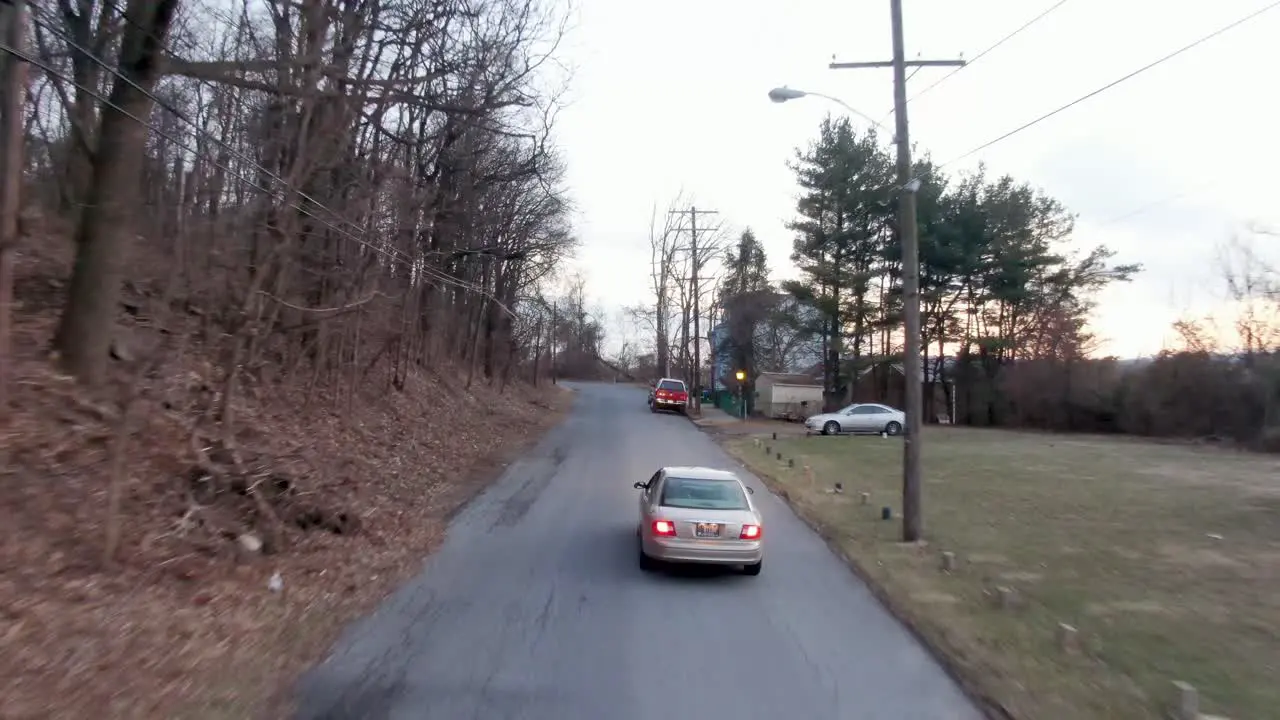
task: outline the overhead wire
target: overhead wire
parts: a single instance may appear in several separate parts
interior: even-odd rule
[[[153,30],[135,20],[122,8],[116,0],[104,0],[105,6],[113,10],[128,24],[141,31],[154,41],[170,58],[181,59],[175,51],[162,39],[156,36]],[[194,54],[200,50],[193,39],[184,37],[184,48]],[[191,76],[185,76],[190,80],[210,86],[217,86],[216,82],[203,78]],[[551,194],[544,178],[538,175],[537,180],[544,190]],[[427,251],[422,254],[429,255],[438,254],[442,255],[448,253],[435,251]],[[167,39],[171,45],[177,38],[172,36]],[[502,131],[493,130],[493,132],[502,134]],[[379,96],[369,96],[377,100]],[[170,110],[176,114],[178,110]],[[519,135],[510,135],[515,138]]]
[[[128,24],[144,33],[158,45],[169,57],[180,58],[170,45],[177,39],[173,37],[161,38],[156,35],[153,30],[135,20],[114,0],[104,0],[105,6],[113,10]],[[365,231],[354,223],[346,220],[342,216],[299,191],[294,187],[295,192],[308,201],[317,205],[360,232]],[[183,116],[180,110],[165,104],[153,94],[148,94],[153,100],[194,128],[201,130],[192,120]],[[273,175],[259,164],[232,148],[226,148],[231,152],[260,171],[287,185],[286,181]],[[204,78],[187,76],[187,79],[216,88],[218,83]],[[200,50],[193,40],[187,37],[184,41],[185,49],[194,53]],[[445,251],[420,251],[423,256],[439,255],[444,256],[453,254]],[[477,248],[466,251],[470,253],[486,254],[488,248]],[[223,147],[228,147],[218,138],[209,136],[205,135]],[[60,37],[69,44],[73,44],[70,38],[59,32]],[[95,62],[102,62],[94,57]]]
[[[1140,215],[1167,204],[1183,198],[1217,181],[1217,178],[1210,177],[1202,180],[1185,189],[1143,204],[1121,213],[1109,216],[1100,221],[1090,223],[1094,229],[1098,229],[1111,226]]]
[[[47,22],[39,19],[36,15],[44,13],[38,10],[32,17],[32,22],[53,33],[70,47],[86,57],[117,78],[125,82],[198,132],[204,133],[205,137],[238,159],[295,193],[305,201],[330,214],[351,227],[359,229],[359,226],[349,221],[308,194],[292,186],[283,178],[257,162],[246,154],[223,140],[203,131],[199,124],[182,112],[143,87],[89,50],[78,44],[64,32]],[[162,49],[172,54],[167,48]]]
[[[179,37],[167,33],[164,38],[157,36],[153,29],[134,19],[120,5],[116,0],[103,0],[104,7],[110,9],[129,25],[146,34],[147,37],[155,42],[159,48],[172,57],[176,58],[179,56],[172,50],[172,45],[178,41]],[[184,38],[184,48],[191,51],[198,50],[192,38]]]
[[[75,87],[102,103],[186,151],[198,154],[198,150],[169,133],[142,119],[115,104],[96,91],[83,85],[40,60],[18,51],[0,41],[0,50],[12,56],[39,68],[49,75],[70,83]],[[302,206],[295,204],[286,204],[286,206],[312,219],[393,261],[407,262],[409,258],[398,253],[390,253],[342,229],[315,215]],[[270,195],[272,190],[242,176],[234,169],[218,161],[208,160],[211,165],[228,173],[245,184]]]
[[[1069,0],[1058,0],[1058,1],[1016,29],[1001,38],[980,52],[971,59],[940,78],[917,93],[908,98],[908,104],[934,89],[967,68],[978,62],[984,57],[1044,18],[1065,4]]]
[[[927,175],[972,156],[1028,129],[1056,115],[1181,55],[1190,50],[1280,6],[1280,0],[1275,1],[1199,38],[1192,42],[1112,81],[1011,130],[939,165],[933,166]]]
[[[964,65],[957,67],[920,91],[909,97],[905,102],[908,104],[934,89],[964,69],[971,66],[996,49],[1044,18],[1067,2],[1069,0],[1060,0],[1022,25],[979,52],[973,59],[966,61]],[[882,124],[895,113],[894,109],[890,109],[878,123]],[[918,67],[907,79],[909,81],[922,67]]]
[[[394,262],[400,262],[407,270],[421,272],[426,276],[484,296],[509,314],[516,315],[511,309],[483,289],[422,264],[415,263],[413,259],[397,250],[389,251],[370,242],[314,214],[299,204],[285,201],[284,206],[301,214],[352,241]],[[96,91],[85,86],[39,60],[16,50],[0,41],[0,50],[32,65],[57,78],[70,83],[78,89],[177,146],[196,155],[200,154],[197,149],[113,103]],[[270,195],[271,189],[244,177],[236,170],[223,163],[205,158],[205,162],[227,173],[244,184]],[[286,189],[293,189],[290,184]]]
[[[92,60],[114,76],[126,82],[190,126],[198,133],[234,155],[252,168],[261,172],[307,202],[339,219],[343,223],[363,232],[362,228],[300,190],[243,153],[205,131],[181,112],[167,106],[164,102],[91,52],[74,42],[57,28],[32,16],[32,21],[56,35],[71,47]],[[417,271],[428,277],[484,296],[510,315],[516,315],[512,310],[486,290],[419,262],[398,249],[381,247],[317,215],[301,205],[285,200],[285,207],[292,209],[350,240],[390,260],[402,263],[411,271]],[[40,60],[0,42],[1,51],[39,68],[49,75],[72,85],[107,106],[194,155],[200,155],[199,150],[120,107],[94,89],[86,86]],[[205,159],[212,165],[228,173],[245,184],[269,195],[273,194],[271,189],[244,177],[237,171],[218,161]]]

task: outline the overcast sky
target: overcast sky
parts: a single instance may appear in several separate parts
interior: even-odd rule
[[[775,277],[793,276],[787,220],[793,216],[796,187],[786,163],[797,146],[807,143],[825,114],[844,110],[818,97],[773,105],[766,92],[779,84],[832,95],[878,120],[892,108],[891,70],[828,70],[828,62],[890,58],[889,0],[648,0],[575,0],[575,25],[562,53],[575,72],[557,135],[566,151],[582,246],[577,262],[611,321],[620,306],[649,302],[647,231],[652,205],[664,206],[682,188],[732,230],[750,226],[764,243]],[[1280,224],[1276,76],[1280,69],[1279,8],[947,168],[954,172],[985,162],[991,172],[1031,182],[1079,213],[1077,243],[1082,247],[1103,243],[1118,251],[1118,261],[1142,263],[1147,269],[1133,283],[1107,291],[1094,325],[1112,353],[1128,356],[1156,353],[1167,339],[1169,323],[1183,313],[1208,311],[1223,300],[1214,271],[1215,245],[1253,223]],[[1069,0],[1036,24],[909,104],[912,140],[944,163],[1266,5],[1272,0],[1217,0],[1211,3],[1172,3],[1153,0]],[[1057,0],[904,0],[907,56],[934,59],[972,57],[1052,5]],[[952,70],[925,68],[909,84],[909,97]],[[620,340],[620,330],[611,323],[611,347]]]

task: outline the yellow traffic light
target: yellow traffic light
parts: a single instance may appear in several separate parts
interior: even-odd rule
[[[741,370],[735,372],[736,379],[741,382],[745,379],[745,372]]]

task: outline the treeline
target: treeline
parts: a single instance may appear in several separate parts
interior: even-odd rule
[[[1112,252],[1101,246],[1079,257],[1066,250],[1074,219],[1057,201],[1007,176],[990,180],[984,170],[954,179],[935,169],[927,156],[916,164],[920,251],[921,324],[926,381],[950,389],[956,367],[975,367],[993,379],[999,368],[1020,360],[1047,357],[1085,357],[1092,341],[1085,326],[1097,290],[1111,282],[1127,280],[1139,267],[1111,264]],[[795,234],[792,258],[802,276],[779,287],[791,300],[792,326],[813,346],[830,406],[853,400],[859,383],[870,374],[884,384],[893,384],[888,370],[901,352],[902,305],[901,260],[896,207],[899,192],[889,149],[874,132],[859,135],[847,119],[823,121],[817,138],[798,152],[792,165],[801,191],[791,228]],[[767,284],[763,252],[753,238],[744,237],[730,265],[723,304],[730,309],[764,293],[776,305],[784,302]],[[735,322],[733,350],[743,354],[745,345],[758,345],[759,324],[748,318]],[[953,404],[948,391],[929,407],[930,414]],[[994,400],[981,410],[989,415],[995,411]]]
[[[189,326],[214,358],[224,408],[243,377],[299,378],[312,385],[354,388],[376,381],[401,389],[411,368],[457,367],[467,380],[530,381],[549,373],[553,355],[598,354],[602,328],[586,319],[581,293],[555,293],[551,281],[574,246],[561,154],[550,138],[561,80],[550,69],[564,21],[552,4],[531,0],[385,0],[378,2],[246,0],[221,8],[178,0],[84,0],[31,6],[31,84],[27,99],[23,198],[26,231],[64,231],[74,256],[53,342],[61,367],[90,386],[102,385],[120,351],[122,319],[139,314],[166,339]],[[154,353],[159,361],[177,341],[164,339]]]
[[[1051,360],[1034,361],[1003,368],[995,382],[963,386],[961,392],[983,392],[995,398],[997,425],[1060,431],[1117,433],[1228,442],[1259,450],[1280,452],[1280,356],[1273,350],[1264,354],[1226,353],[1180,350],[1164,352],[1152,359],[1132,363],[1111,358],[1066,362]],[[986,425],[985,419],[961,416],[960,421],[977,420],[974,424]]]
[[[1251,238],[1237,238],[1219,245],[1217,264],[1222,276],[1223,315],[1178,320],[1171,349],[1145,360],[1047,358],[1003,368],[999,376],[982,391],[996,397],[998,424],[1072,431],[1117,432],[1160,437],[1196,438],[1231,442],[1257,449],[1280,452],[1280,273]]]
[[[1114,263],[1114,253],[1103,245],[1081,252],[1072,249],[1074,217],[1059,201],[1009,176],[992,177],[984,170],[952,176],[937,169],[926,155],[915,164],[920,242],[920,291],[926,419],[977,425],[1169,435],[1220,435],[1255,443],[1278,424],[1275,352],[1280,345],[1275,271],[1250,253],[1247,270],[1237,261],[1225,279],[1237,303],[1252,303],[1249,317],[1233,320],[1241,338],[1239,352],[1216,354],[1202,342],[1144,364],[1091,359],[1100,345],[1087,326],[1102,288],[1132,278],[1140,266]],[[791,228],[795,235],[792,259],[802,276],[775,289],[769,282],[764,250],[749,231],[726,254],[720,299],[727,331],[720,350],[751,372],[784,370],[820,374],[829,408],[855,401],[902,402],[902,283],[897,211],[898,189],[890,150],[874,132],[859,134],[847,120],[828,119],[791,164],[801,190]]]
[[[934,168],[927,156],[912,169],[921,182],[917,195],[920,245],[920,291],[922,342],[927,376],[948,388],[948,354],[958,358],[961,366],[975,365],[993,377],[997,368],[1025,358],[1085,356],[1092,340],[1085,327],[1096,291],[1111,282],[1127,280],[1139,267],[1111,264],[1112,253],[1103,246],[1078,256],[1065,250],[1073,228],[1073,217],[1059,202],[1010,177],[988,178],[984,170],[952,179]],[[793,166],[802,193],[792,227],[797,236],[792,257],[803,277],[786,285],[789,292],[816,311],[826,390],[835,399],[851,396],[854,377],[864,365],[900,352],[902,319],[901,259],[896,210],[898,195],[892,157],[875,133],[857,134],[848,121],[827,119],[809,148],[798,152]]]

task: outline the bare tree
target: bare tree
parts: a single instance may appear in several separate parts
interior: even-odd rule
[[[711,327],[710,319],[717,296],[717,281],[727,237],[722,225],[713,229],[699,231],[695,256],[692,238],[687,236],[683,227],[677,227],[672,231],[681,238],[674,242],[671,277],[675,292],[668,302],[674,299],[678,315],[678,340],[676,357],[684,379],[690,388],[700,388],[701,367],[697,367],[698,358],[709,360],[713,355],[709,352],[696,352],[693,343],[704,344]],[[694,398],[693,403],[696,410],[701,398]]]
[[[655,350],[659,375],[666,376],[671,374],[671,353],[673,332],[677,327],[672,321],[673,294],[677,289],[678,272],[676,266],[677,259],[684,249],[678,227],[678,217],[670,213],[686,204],[685,194],[681,191],[662,212],[655,203],[652,209],[649,232],[651,289],[653,293],[653,307],[633,310],[633,317],[649,326],[655,337]]]
[[[101,114],[90,166],[92,177],[85,191],[86,206],[76,234],[77,256],[68,297],[55,341],[67,369],[84,381],[94,385],[104,380],[123,271],[134,226],[134,210],[139,202],[138,191],[147,132],[137,119],[148,115],[155,100],[151,92],[159,78],[162,46],[178,8],[178,0],[130,0],[125,13],[136,21],[125,27],[120,44],[118,66],[106,108]]]
[[[122,192],[173,202],[175,180],[185,178],[194,211],[195,244],[181,258],[190,279],[187,302],[198,305],[228,291],[240,299],[235,311],[216,318],[233,331],[227,358],[260,362],[273,343],[263,328],[289,326],[294,342],[275,350],[293,368],[298,354],[321,363],[320,374],[336,372],[338,356],[352,359],[354,327],[363,325],[373,300],[397,304],[402,330],[374,359],[391,358],[398,378],[406,366],[455,356],[493,376],[503,373],[520,298],[572,245],[561,187],[564,173],[548,140],[558,102],[535,87],[549,51],[534,49],[547,39],[553,49],[561,29],[557,20],[531,1],[345,3],[244,0],[238,19],[223,24],[199,10],[166,47],[164,31],[177,12],[177,3],[133,2],[117,16],[111,4],[85,0],[57,21],[50,12],[37,19],[44,54],[55,69],[69,56],[71,72],[43,78],[64,101],[56,110],[68,132],[57,154],[73,198],[101,191],[107,200],[90,202],[79,227],[81,255],[57,343],[71,369],[92,383],[105,366],[120,282],[119,264],[130,254],[128,220],[138,202]],[[111,95],[96,107],[97,74],[118,78]],[[88,163],[104,176],[78,191],[77,168]],[[119,66],[110,62],[115,28],[122,28]],[[98,138],[125,163],[92,152]],[[134,144],[106,141],[109,132],[123,132]],[[149,106],[158,102],[164,110],[149,127]],[[211,254],[202,274],[196,249]],[[55,128],[57,118],[44,116],[37,125]],[[100,130],[87,120],[101,115]],[[226,262],[240,252],[245,263]]]
[[[1246,238],[1235,236],[1218,247],[1217,260],[1226,288],[1228,297],[1234,306],[1235,316],[1232,323],[1238,339],[1238,351],[1250,359],[1258,355],[1280,351],[1280,274],[1270,264],[1262,251],[1258,248],[1254,237]]]
[[[288,383],[305,390],[308,403],[350,404],[358,391],[403,391],[411,371],[458,372],[468,383],[539,379],[552,371],[552,359],[597,354],[602,333],[579,291],[560,311],[548,281],[575,247],[561,157],[552,140],[563,78],[552,61],[565,28],[561,10],[540,0],[243,0],[230,6],[142,0],[78,0],[32,7],[35,46],[26,122],[29,129],[25,180],[39,215],[72,219],[76,258],[55,344],[65,368],[92,387],[138,379],[134,360],[150,334],[177,338],[167,346],[209,358],[208,371],[190,389],[191,455],[211,477],[224,478],[246,470],[236,445],[237,411],[245,394]],[[267,498],[254,494],[263,524],[274,524]],[[122,394],[125,409],[141,393]]]

